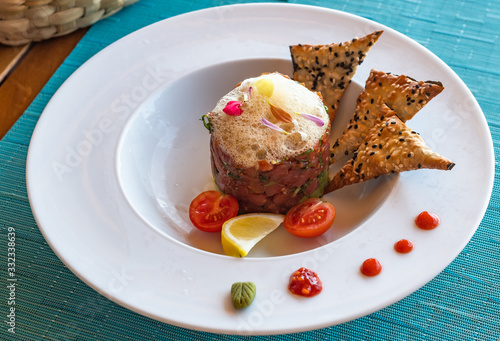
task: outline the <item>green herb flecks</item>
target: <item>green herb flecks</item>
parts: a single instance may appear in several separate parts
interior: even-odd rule
[[[211,120],[209,116],[205,114],[206,115],[203,115],[201,119],[205,128],[211,133],[213,132],[213,126]]]
[[[302,153],[295,156],[295,158],[307,155],[314,151],[314,150],[315,149],[311,148],[307,150]]]
[[[308,198],[319,198],[323,195],[324,191],[328,184],[330,180],[329,178],[329,174],[328,170],[325,170],[319,174],[318,177],[318,187],[314,192],[309,195],[304,197],[301,201],[305,200]]]

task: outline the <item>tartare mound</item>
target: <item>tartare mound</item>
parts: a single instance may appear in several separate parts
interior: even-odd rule
[[[319,95],[309,90],[304,86],[279,73],[271,73],[244,80],[230,92],[221,98],[213,110],[207,114],[211,133],[210,147],[214,180],[220,191],[236,197],[243,211],[248,212],[262,212],[283,213],[306,197],[321,196],[328,182],[329,148],[330,124],[328,114]]]

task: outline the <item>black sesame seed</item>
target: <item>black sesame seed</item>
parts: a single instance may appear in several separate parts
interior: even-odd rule
[[[370,41],[368,44],[368,46],[372,46],[374,44]]]
[[[413,154],[409,153],[408,152],[407,157],[411,157],[412,155]]]
[[[391,121],[391,124],[396,124],[396,121]]]
[[[332,46],[329,46],[329,52],[332,52]]]
[[[399,140],[400,142],[404,142],[406,140],[404,138],[400,138]]]
[[[371,148],[377,148],[379,146],[375,144],[371,146],[373,147]]]
[[[382,144],[379,144],[379,148],[382,149]]]
[[[381,86],[382,86],[382,82],[379,82],[378,85]]]
[[[315,47],[315,50],[319,50],[319,47]]]
[[[368,155],[372,156],[376,153],[374,152],[372,152]]]
[[[373,104],[374,103],[374,99],[373,98],[370,100],[371,104]]]
[[[389,160],[391,156],[390,154],[386,156],[386,159]]]
[[[348,155],[348,151],[346,150],[344,154],[347,156]]]
[[[419,168],[420,170],[421,166],[421,165],[420,162],[417,166],[417,168]]]

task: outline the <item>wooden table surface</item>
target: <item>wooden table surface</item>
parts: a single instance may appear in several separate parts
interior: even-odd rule
[[[35,42],[20,46],[10,46],[0,45],[0,140],[24,112],[41,90],[46,83],[84,35],[88,29],[80,29],[70,34],[40,42]]]

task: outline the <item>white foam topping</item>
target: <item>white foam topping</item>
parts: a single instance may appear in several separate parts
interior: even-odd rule
[[[244,167],[256,166],[258,161],[264,160],[273,163],[298,155],[316,146],[329,126],[329,118],[321,99],[316,93],[309,90],[303,86],[279,73],[272,73],[245,80],[230,92],[220,99],[213,111],[208,114],[213,127],[213,137],[218,141],[220,146],[231,156],[234,161]],[[227,115],[223,110],[229,101],[238,101],[242,103],[240,107],[242,113],[238,116]],[[292,122],[284,122],[277,119],[271,111],[271,105],[282,109],[292,117]],[[311,119],[296,113],[312,115],[324,121],[324,126],[319,126]],[[284,130],[286,133],[274,130],[261,122],[263,118]],[[262,87],[258,81],[265,79],[266,85],[272,84],[270,92],[268,86]],[[267,96],[271,91],[273,95]]]

